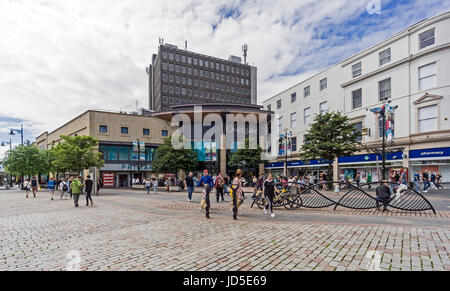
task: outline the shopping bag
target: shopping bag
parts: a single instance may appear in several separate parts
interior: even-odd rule
[[[205,209],[206,207],[206,200],[203,198],[201,201],[200,209],[201,207],[201,209]]]

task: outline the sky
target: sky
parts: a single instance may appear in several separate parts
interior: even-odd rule
[[[0,0],[0,143],[12,138],[13,146],[20,143],[20,135],[8,136],[10,128],[20,129],[20,124],[24,125],[24,139],[34,141],[37,136],[46,131],[50,132],[89,109],[122,110],[133,110],[137,100],[140,107],[148,107],[148,78],[145,70],[157,49],[160,36],[165,42],[184,48],[184,41],[188,40],[188,50],[227,59],[231,54],[242,56],[241,46],[248,43],[248,62],[258,68],[257,93],[259,103],[346,58],[377,43],[422,20],[450,10],[450,1],[446,0],[212,0],[96,0]],[[366,8],[370,2],[380,2],[380,14]],[[0,147],[0,158],[9,147]]]

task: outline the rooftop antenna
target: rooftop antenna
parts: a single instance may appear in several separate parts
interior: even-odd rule
[[[242,49],[244,57],[244,64],[247,64],[247,60],[246,62],[247,57],[248,45],[246,44],[245,43],[242,47]]]
[[[187,49],[187,39],[185,42],[185,52]]]
[[[160,45],[164,45],[164,41],[163,38],[160,37],[159,39],[159,43]]]

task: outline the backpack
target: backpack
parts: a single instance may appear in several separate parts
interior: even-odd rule
[[[67,192],[68,190],[68,185],[65,183],[64,182],[62,189],[62,190]]]
[[[219,187],[224,187],[224,179],[223,178],[219,178],[219,179],[218,183]]]

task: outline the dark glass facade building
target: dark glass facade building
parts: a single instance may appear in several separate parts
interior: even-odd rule
[[[164,45],[159,45],[158,54],[154,54],[152,58],[152,64],[147,68],[147,72],[149,79],[149,109],[157,112],[170,110],[171,106],[190,104],[207,103],[255,104],[257,101],[256,91],[256,84],[257,68],[243,63],[239,57],[230,56],[229,60],[225,60],[180,49],[172,45],[166,44]]]

